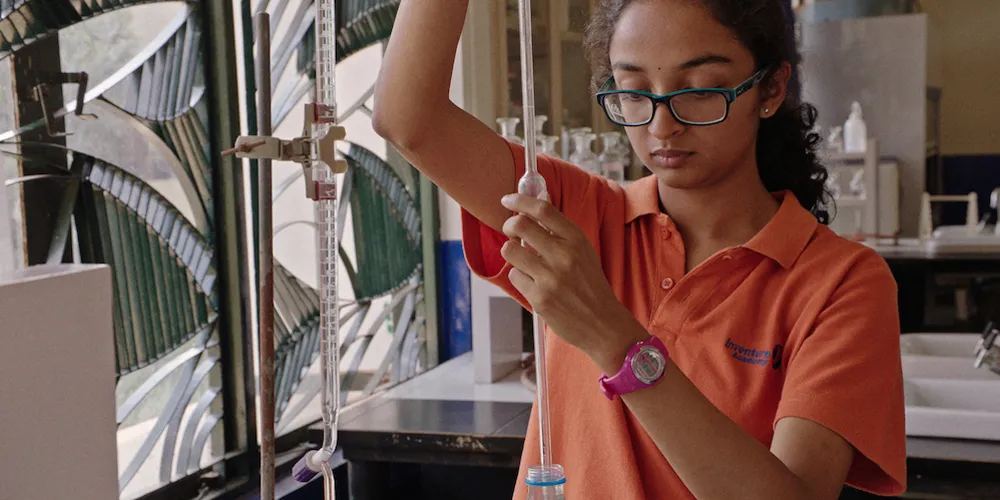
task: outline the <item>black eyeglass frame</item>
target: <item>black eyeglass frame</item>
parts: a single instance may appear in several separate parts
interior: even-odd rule
[[[731,104],[739,97],[760,83],[768,73],[769,68],[763,68],[733,89],[723,88],[693,88],[680,90],[661,95],[657,95],[649,92],[634,90],[604,90],[596,93],[597,100],[608,119],[617,125],[628,127],[634,127],[645,126],[652,122],[659,104],[663,103],[676,121],[689,126],[706,126],[720,123],[727,120]],[[670,103],[675,96],[698,92],[703,93],[710,92],[724,95],[726,103],[725,113],[720,119],[708,122],[695,122],[679,118]],[[611,95],[628,94],[646,97],[653,103],[653,110],[648,120],[642,123],[628,124],[617,121],[610,114],[605,103],[606,99]],[[613,75],[602,85],[602,89],[614,83]]]

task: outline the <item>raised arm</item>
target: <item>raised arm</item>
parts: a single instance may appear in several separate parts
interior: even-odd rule
[[[395,146],[403,156],[467,210],[488,225],[499,230],[510,213],[498,201],[516,188],[514,162],[507,144],[489,127],[450,101],[449,90],[457,49],[468,6],[468,0],[402,0],[376,87],[373,119],[375,131]]]

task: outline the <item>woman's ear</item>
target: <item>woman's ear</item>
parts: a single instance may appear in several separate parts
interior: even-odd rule
[[[769,78],[765,79],[762,83],[761,87],[761,100],[760,115],[763,120],[773,116],[783,103],[787,95],[788,82],[791,76],[791,65],[787,62],[782,62]]]

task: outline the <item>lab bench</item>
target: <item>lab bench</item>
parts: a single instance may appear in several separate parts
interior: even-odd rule
[[[341,417],[339,444],[348,463],[351,497],[356,500],[405,498],[508,500],[513,490],[531,406],[532,392],[520,385],[517,373],[495,384],[479,386],[472,384],[472,354],[466,354],[379,395],[354,406]],[[909,492],[899,498],[919,500],[1000,499],[1000,443],[911,437],[908,441]],[[861,492],[846,490],[841,498],[845,500],[875,498]],[[322,427],[317,425],[310,429],[312,441],[322,440]]]
[[[901,331],[905,333],[933,331],[959,331],[964,332],[980,330],[986,322],[1000,317],[1000,252],[975,252],[933,251],[913,240],[901,240],[899,245],[887,243],[871,245],[887,262],[897,282]],[[933,298],[942,293],[953,293],[955,304],[937,308]],[[970,305],[957,305],[968,296]],[[971,308],[967,317],[964,310]]]

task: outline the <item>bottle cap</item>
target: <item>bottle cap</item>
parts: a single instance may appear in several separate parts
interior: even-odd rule
[[[863,113],[860,102],[856,101],[852,103],[852,108],[850,118],[863,118]]]

